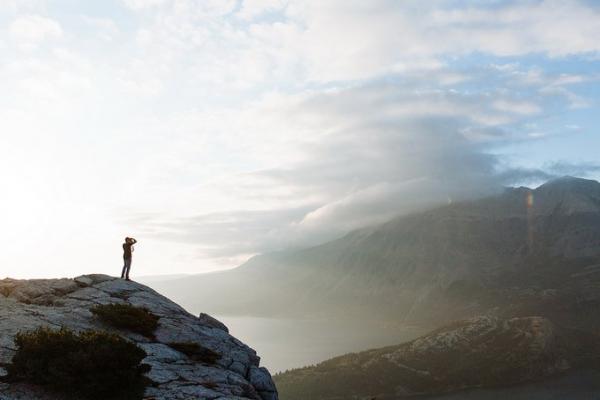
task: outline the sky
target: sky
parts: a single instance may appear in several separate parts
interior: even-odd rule
[[[509,185],[534,185],[564,174],[600,179],[599,135],[600,65],[600,2],[591,1],[504,1],[286,0],[110,0],[83,2],[75,0],[0,0],[0,181],[3,189],[0,198],[0,275],[18,278],[72,276],[88,273],[120,274],[123,237],[137,237],[131,276],[206,272],[235,267],[257,253],[319,244],[352,230],[428,207],[494,193]]]

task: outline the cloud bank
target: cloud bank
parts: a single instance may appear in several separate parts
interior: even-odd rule
[[[255,253],[317,244],[358,228],[380,223],[400,214],[496,192],[505,185],[535,183],[560,174],[600,176],[596,163],[598,86],[600,10],[592,1],[483,2],[479,1],[307,0],[117,0],[91,6],[40,0],[8,1],[0,11],[0,83],[11,96],[0,100],[4,144],[0,148],[0,168],[7,195],[0,199],[0,213],[7,225],[0,237],[9,249],[0,259],[6,265],[22,264],[8,272],[14,275],[35,273],[41,263],[62,274],[84,272],[78,259],[86,258],[89,272],[111,272],[109,265],[120,262],[118,250],[122,236],[135,235],[144,244],[137,256],[146,273],[196,272],[236,266]],[[16,238],[26,236],[40,245],[34,255]],[[74,252],[74,259],[58,256]]]

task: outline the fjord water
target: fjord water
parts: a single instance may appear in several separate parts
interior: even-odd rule
[[[592,370],[586,370],[580,372],[572,373],[568,373],[553,380],[549,380],[521,385],[517,385],[505,388],[487,388],[474,389],[447,394],[430,396],[423,397],[423,400],[496,400],[500,399],[523,400],[596,400],[600,398],[600,372]],[[381,400],[388,400],[385,397]]]
[[[342,354],[379,347],[397,344],[414,338],[424,333],[422,329],[384,322],[320,319],[298,319],[222,316],[217,315],[217,318],[228,326],[230,333],[246,343],[250,343],[253,348],[261,355],[261,364],[267,367],[273,374],[288,369],[311,365]]]

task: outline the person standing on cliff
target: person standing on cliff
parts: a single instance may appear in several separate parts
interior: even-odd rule
[[[129,274],[131,266],[132,260],[132,253],[134,250],[133,245],[137,243],[137,239],[126,237],[124,242],[122,246],[124,251],[123,255],[124,261],[124,265],[122,270],[121,279],[125,279],[129,281]]]

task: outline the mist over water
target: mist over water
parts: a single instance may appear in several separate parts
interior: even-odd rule
[[[390,345],[398,344],[417,337],[426,332],[419,328],[383,322],[319,319],[293,319],[227,316],[216,315],[218,319],[227,325],[231,334],[246,343],[250,343],[261,357],[261,365],[265,366],[273,373],[314,364],[342,354]]]

